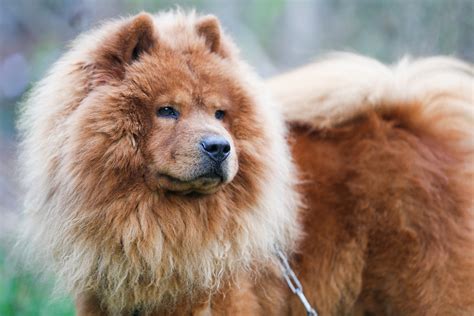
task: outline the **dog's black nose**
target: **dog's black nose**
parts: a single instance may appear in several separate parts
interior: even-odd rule
[[[201,146],[204,153],[208,155],[211,159],[219,163],[225,160],[229,156],[231,148],[230,144],[224,137],[220,136],[209,136],[204,138],[201,142]]]

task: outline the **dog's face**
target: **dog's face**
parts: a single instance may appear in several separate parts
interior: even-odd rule
[[[257,160],[261,159],[262,139],[254,104],[231,59],[231,53],[220,40],[220,26],[214,17],[205,17],[197,21],[192,30],[199,41],[191,45],[183,39],[179,42],[161,37],[160,29],[155,29],[151,16],[143,15],[135,18],[95,51],[93,91],[88,95],[89,103],[101,113],[87,113],[89,117],[95,116],[102,130],[106,124],[111,133],[110,137],[118,140],[112,144],[117,150],[108,149],[104,156],[112,160],[103,164],[118,170],[115,174],[125,177],[127,171],[136,178],[141,178],[151,190],[183,194],[195,193],[204,194],[214,193],[234,179],[239,170],[239,155],[246,156],[247,169],[254,168],[252,175],[247,175],[249,179],[258,177]],[[174,29],[162,33],[167,34],[181,31]],[[243,175],[239,185],[246,185]]]
[[[203,70],[198,63],[193,63],[192,58],[184,56],[170,56],[171,60],[161,69],[153,65],[147,65],[164,79],[157,83],[158,91],[153,94],[157,97],[149,106],[149,115],[152,119],[149,133],[145,150],[148,154],[146,179],[150,185],[169,191],[183,193],[195,192],[202,193],[211,193],[233,180],[238,168],[238,161],[236,149],[230,129],[233,113],[231,109],[234,105],[226,84],[227,78],[207,72],[208,62]]]

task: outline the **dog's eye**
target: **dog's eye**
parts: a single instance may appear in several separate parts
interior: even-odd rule
[[[215,118],[219,120],[222,120],[224,118],[225,114],[225,112],[221,110],[217,110],[215,113]]]
[[[178,119],[180,113],[175,109],[173,107],[167,106],[166,107],[162,107],[158,109],[157,114],[159,117],[168,118]]]

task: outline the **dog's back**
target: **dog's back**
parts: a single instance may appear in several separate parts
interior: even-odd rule
[[[406,60],[391,68],[367,58],[346,54],[336,55],[306,67],[270,80],[269,85],[282,107],[290,127],[290,141],[300,173],[301,187],[307,207],[303,218],[306,236],[301,245],[295,264],[307,295],[322,315],[368,314],[381,315],[474,315],[474,212],[473,207],[474,135],[474,67],[454,59],[439,57],[412,61]],[[302,309],[295,297],[292,303],[295,311]]]

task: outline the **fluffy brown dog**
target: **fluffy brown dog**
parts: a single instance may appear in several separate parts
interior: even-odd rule
[[[154,16],[142,14],[132,18],[110,22],[76,40],[69,51],[56,63],[46,78],[39,83],[25,102],[20,124],[23,140],[22,146],[23,182],[27,193],[25,198],[26,222],[21,232],[31,259],[57,275],[61,287],[77,297],[79,314],[129,314],[133,312],[163,314],[185,314],[193,308],[206,307],[212,294],[237,280],[239,286],[244,287],[244,275],[273,263],[275,247],[290,251],[298,231],[296,221],[297,200],[293,187],[294,174],[286,141],[284,124],[263,91],[262,83],[239,58],[233,43],[221,32],[217,19],[211,16],[201,17],[172,12]]]
[[[221,31],[216,18],[170,13],[155,16],[143,15],[109,23],[79,38],[26,100],[20,126],[23,135],[22,154],[26,217],[23,239],[32,259],[58,275],[62,287],[76,296],[79,315],[181,314],[273,315],[304,314],[300,302],[286,290],[275,268],[275,248],[297,252],[291,260],[309,299],[322,315],[470,315],[474,314],[473,187],[473,68],[451,59],[430,59],[388,68],[372,60],[343,54],[268,82],[290,126],[290,142],[299,171],[299,187],[294,187],[296,174],[292,167],[283,122],[260,81],[240,59],[233,44]],[[298,188],[304,200],[299,217],[304,226],[297,226]],[[295,244],[302,229],[304,236],[297,248]]]
[[[307,207],[303,215],[305,236],[294,263],[309,299],[322,315],[474,315],[474,72],[472,66],[449,58],[430,58],[412,62],[404,61],[390,68],[370,59],[351,55],[339,55],[271,80],[268,84],[276,96],[291,127],[291,140],[293,155],[301,172],[301,188]],[[304,315],[299,301],[292,295],[291,309],[295,315]]]

